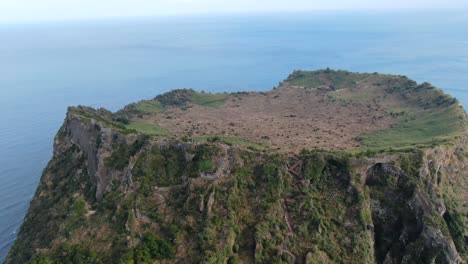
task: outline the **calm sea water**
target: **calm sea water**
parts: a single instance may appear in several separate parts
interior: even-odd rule
[[[209,91],[266,90],[276,85],[295,69],[316,69],[328,67],[356,71],[402,74],[419,81],[428,81],[460,99],[468,107],[468,17],[465,12],[426,13],[421,11],[408,13],[308,13],[284,15],[259,15],[219,17],[183,17],[14,25],[0,25],[0,261],[4,258],[15,237],[44,168],[51,156],[53,138],[64,118],[67,106],[80,104],[116,110],[133,101],[151,97],[174,88],[192,88]]]

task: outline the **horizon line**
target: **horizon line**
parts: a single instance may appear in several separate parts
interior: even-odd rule
[[[215,12],[184,12],[161,14],[124,15],[83,16],[79,17],[62,18],[40,19],[0,20],[0,26],[11,25],[23,25],[40,24],[86,22],[98,22],[122,20],[150,19],[167,18],[173,18],[190,17],[194,18],[205,17],[217,17],[221,16],[225,17],[234,16],[244,16],[255,15],[259,16],[278,15],[308,14],[313,13],[323,13],[324,15],[334,13],[366,13],[370,12],[389,13],[395,13],[428,12],[432,13],[437,12],[442,12],[441,13],[450,11],[455,12],[464,12],[468,11],[468,7],[458,8],[451,7],[443,8],[437,8],[433,7],[427,8],[415,8],[355,8],[350,9],[346,8],[339,9],[330,8],[302,10],[290,10],[282,11],[278,10],[258,11],[237,11]]]

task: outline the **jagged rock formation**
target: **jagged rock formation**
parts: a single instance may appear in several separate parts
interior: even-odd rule
[[[117,113],[83,107],[70,108],[55,141],[53,158],[45,170],[18,237],[5,263],[328,263],[464,263],[467,255],[466,236],[467,156],[466,115],[456,102],[428,84],[419,85],[403,77],[327,71],[295,72],[278,88],[270,92],[214,95],[180,90],[130,105]],[[227,113],[237,108],[253,109],[252,100],[263,109],[270,109],[270,104],[279,106],[279,110],[254,114],[249,119],[234,115],[215,118],[216,112]],[[310,137],[327,135],[340,117],[355,118],[342,125],[336,136],[352,133],[339,139],[345,151],[339,151],[332,136],[319,140]],[[314,118],[300,117],[306,113],[326,118],[310,127]],[[370,112],[370,119],[365,120],[354,114]],[[316,113],[317,109],[333,111],[333,115]],[[229,124],[243,121],[242,129]],[[271,122],[278,122],[279,127],[271,127]],[[266,120],[270,125],[261,124],[259,120]],[[222,123],[228,132],[221,133]],[[204,117],[211,121],[202,123]],[[308,134],[295,136],[299,132]]]

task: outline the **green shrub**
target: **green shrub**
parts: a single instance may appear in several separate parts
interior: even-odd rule
[[[462,214],[458,213],[452,213],[446,212],[443,217],[447,224],[449,230],[454,242],[457,249],[460,253],[464,253],[466,251],[466,247],[464,235],[465,230],[464,225],[464,219]]]
[[[139,157],[132,172],[136,181],[140,182],[141,190],[143,194],[149,194],[153,186],[166,187],[183,183],[184,175],[187,171],[187,166],[190,166],[186,163],[184,152],[172,145],[168,147],[164,147],[154,146]]]
[[[82,245],[72,245],[64,244],[58,250],[56,259],[57,259],[56,263],[69,264],[98,264],[102,263],[97,256],[97,254],[89,249]]]
[[[105,164],[109,167],[117,170],[121,170],[125,168],[128,164],[130,157],[134,156],[143,146],[147,141],[148,137],[141,137],[135,141],[132,145],[122,144],[118,144],[113,146],[113,151],[111,156],[105,159]]]
[[[159,212],[155,211],[152,211],[148,213],[148,217],[153,221],[158,221],[160,217]]]
[[[30,260],[25,264],[52,264],[54,263],[52,259],[48,256],[40,255],[39,256],[35,256]]]
[[[197,166],[198,170],[204,172],[213,170],[215,167],[215,165],[213,161],[211,160],[205,159],[207,160],[200,160],[197,162]]]
[[[283,193],[285,186],[283,171],[284,162],[277,156],[270,156],[268,161],[262,164],[258,165],[254,167],[255,183],[255,187],[264,192],[266,198],[261,202],[265,205],[275,202]]]
[[[209,142],[217,142],[221,140],[219,136],[215,136],[213,137],[208,137],[207,140]]]
[[[172,258],[175,254],[175,248],[172,244],[165,240],[159,238],[153,233],[149,232],[143,235],[142,244],[136,248],[135,253],[135,258],[138,263],[149,263],[153,259],[159,259],[157,260]]]
[[[121,123],[127,125],[130,123],[129,119],[125,116],[116,116],[113,120],[113,121]]]

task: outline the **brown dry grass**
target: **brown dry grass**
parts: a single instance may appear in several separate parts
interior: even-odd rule
[[[388,128],[393,123],[392,119],[382,107],[375,102],[366,100],[362,102],[347,102],[331,97],[329,92],[318,89],[305,89],[300,87],[290,86],[286,84],[272,91],[261,93],[238,94],[230,95],[223,106],[217,107],[209,107],[191,104],[187,111],[179,108],[171,108],[160,114],[145,117],[144,122],[156,124],[168,130],[177,137],[224,136],[242,137],[255,142],[267,143],[271,149],[277,149],[281,151],[299,151],[303,149],[319,148],[333,150],[345,150],[354,148],[360,145],[354,138],[362,134]]]

